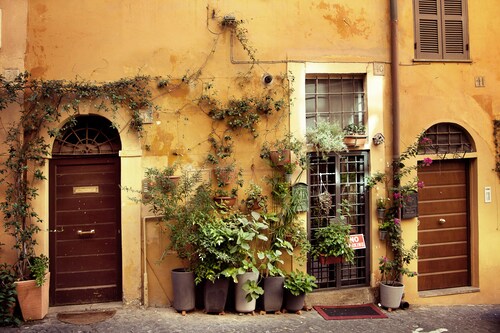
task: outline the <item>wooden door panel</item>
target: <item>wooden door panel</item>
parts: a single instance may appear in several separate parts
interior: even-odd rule
[[[105,254],[115,253],[116,249],[116,240],[112,239],[102,239],[96,240],[90,239],[83,242],[79,240],[70,241],[66,241],[60,242],[57,246],[58,257],[63,256],[80,256],[84,255]],[[75,260],[79,260],[76,257]]]
[[[419,191],[419,213],[418,240],[420,244],[418,252],[418,290],[427,290],[468,286],[470,282],[470,256],[468,209],[467,178],[467,160],[443,160],[435,162],[430,166],[419,170],[418,177],[425,183],[425,187]]]
[[[458,213],[463,212],[462,209],[466,204],[467,201],[466,198],[461,198],[460,199],[456,199],[433,201],[425,202],[421,203],[421,205],[419,201],[419,214],[425,216],[430,215],[434,215],[437,213],[442,215],[443,214]]]
[[[435,273],[451,271],[466,270],[468,267],[468,258],[465,254],[465,256],[452,257],[448,258],[441,258],[438,260],[421,260],[419,264],[419,273],[421,274],[434,272]]]
[[[454,185],[444,186],[435,186],[433,183],[432,186],[426,186],[425,191],[419,191],[419,202],[423,203],[427,201],[434,200],[440,200],[443,198],[451,199],[466,198],[466,188],[465,184]]]
[[[467,228],[463,227],[461,228],[453,229],[447,228],[449,229],[435,230],[431,230],[424,232],[419,233],[419,242],[421,245],[430,244],[443,243],[454,242],[467,241],[468,237],[468,232]]]
[[[55,230],[50,236],[51,268],[51,294],[50,301],[52,305],[77,304],[121,300],[121,265],[120,214],[119,161],[119,157],[99,157],[93,158],[68,159],[51,161],[50,170],[51,188],[50,207],[51,205],[50,229]],[[79,229],[84,234],[79,234]]]
[[[99,260],[95,260],[94,257],[86,258],[80,258],[76,261],[74,257],[61,257],[57,259],[59,263],[61,268],[59,270],[60,273],[75,272],[82,272],[88,270],[88,260],[93,260],[94,260],[93,266],[93,269],[100,270],[104,270],[108,269],[114,265],[117,259],[117,254],[99,254]]]
[[[468,242],[457,242],[455,243],[450,243],[431,245],[423,245],[419,246],[418,255],[419,259],[438,258],[454,256],[467,255],[468,253]]]
[[[58,280],[57,288],[65,288],[86,287],[89,285],[99,286],[100,285],[111,285],[115,284],[116,276],[116,271],[111,269],[109,270],[90,271],[80,272],[70,272],[61,274],[62,278]]]
[[[423,231],[431,229],[438,229],[442,230],[446,228],[453,228],[462,227],[467,224],[467,217],[466,213],[459,213],[457,214],[442,214],[432,215],[430,214],[426,216],[419,216],[419,231]],[[445,219],[444,225],[440,223],[439,219]]]
[[[452,272],[444,274],[437,274],[422,276],[419,277],[419,283],[418,281],[420,291],[429,290],[460,287],[463,286],[468,285],[469,281],[469,273],[466,269],[466,271],[456,272]]]

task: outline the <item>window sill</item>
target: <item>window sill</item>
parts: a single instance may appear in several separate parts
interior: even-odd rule
[[[424,63],[471,63],[474,62],[470,59],[462,59],[464,60],[458,59],[413,59],[413,62]]]
[[[452,295],[463,294],[479,292],[480,290],[479,288],[475,287],[459,287],[457,288],[438,289],[436,290],[422,291],[418,293],[421,298],[435,297]]]

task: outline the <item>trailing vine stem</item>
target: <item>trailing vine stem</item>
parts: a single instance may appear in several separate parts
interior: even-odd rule
[[[50,137],[57,137],[66,127],[56,128],[63,115],[69,116],[68,126],[74,126],[81,102],[91,104],[97,111],[109,111],[115,114],[121,109],[126,109],[131,115],[130,127],[140,135],[143,130],[140,110],[153,107],[149,85],[151,78],[147,76],[138,76],[105,83],[94,83],[83,81],[47,80],[33,78],[25,71],[10,81],[0,75],[0,112],[4,112],[8,108],[18,107],[16,120],[7,125],[5,139],[6,151],[0,164],[0,182],[6,186],[4,201],[0,202],[0,209],[3,214],[5,231],[15,238],[13,247],[17,252],[17,262],[13,265],[17,279],[22,280],[30,278],[30,266],[36,257],[35,250],[36,241],[35,234],[40,231],[39,223],[43,222],[33,207],[33,202],[38,195],[37,182],[47,180],[40,168],[49,154],[50,145],[46,142],[42,134],[44,128]]]

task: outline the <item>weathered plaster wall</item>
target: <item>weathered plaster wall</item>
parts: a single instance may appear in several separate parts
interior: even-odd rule
[[[240,0],[178,1],[94,0],[67,1],[55,0],[30,0],[29,4],[25,65],[34,75],[49,79],[81,79],[107,81],[137,74],[171,76],[173,85],[169,91],[155,91],[155,101],[162,109],[154,115],[154,123],[146,126],[147,133],[140,141],[122,127],[122,141],[127,148],[122,153],[122,184],[140,187],[141,174],[137,171],[150,166],[179,162],[188,167],[206,169],[204,162],[208,149],[207,136],[213,124],[195,102],[202,92],[204,83],[212,82],[218,98],[223,99],[248,93],[261,94],[267,90],[260,82],[261,74],[270,73],[277,77],[290,70],[296,81],[292,84],[294,101],[290,115],[274,115],[259,125],[260,137],[255,141],[245,132],[237,136],[236,155],[246,180],[260,181],[270,169],[257,155],[262,142],[284,132],[304,133],[303,81],[306,74],[333,70],[338,73],[349,73],[353,68],[367,74],[369,125],[370,138],[379,131],[387,137],[385,145],[375,147],[369,142],[371,171],[379,170],[390,161],[391,150],[389,15],[389,1]],[[500,294],[492,271],[500,272],[498,253],[499,214],[498,177],[492,170],[494,163],[491,120],[500,116],[498,85],[500,73],[496,65],[499,45],[491,42],[500,29],[494,22],[500,13],[495,0],[469,1],[471,53],[471,63],[413,63],[413,12],[411,1],[399,2],[401,93],[401,147],[411,143],[419,132],[438,122],[455,122],[466,128],[473,137],[477,148],[473,180],[478,189],[473,202],[477,232],[477,247],[472,254],[477,267],[475,282],[481,289],[479,293],[424,299],[417,296],[416,278],[407,280],[407,298],[413,303],[498,303]],[[123,267],[124,297],[127,302],[138,302],[142,296],[142,283],[158,275],[158,280],[149,282],[150,293],[166,295],[153,303],[162,304],[172,297],[164,274],[156,274],[150,269],[146,278],[138,273],[148,265],[143,257],[140,233],[151,235],[151,229],[141,229],[142,219],[149,213],[124,197],[122,216],[124,254]],[[253,69],[253,76],[241,91],[234,78],[250,69],[249,58],[237,41],[231,48],[229,32],[221,29],[219,22],[228,13],[245,22],[249,45],[256,50],[256,58],[261,61]],[[378,257],[386,253],[384,244],[376,239],[377,225],[372,219],[372,286],[376,286]],[[417,220],[404,222],[408,245],[416,238]],[[493,202],[487,205],[481,196],[484,185],[493,187]],[[162,243],[153,237],[147,241],[148,253],[155,254]],[[373,62],[385,64],[385,76],[373,76]],[[476,88],[473,81],[476,76],[485,76],[486,88]],[[201,68],[201,73],[188,84],[178,84],[183,76],[190,77]],[[378,194],[375,190],[372,194],[372,204]],[[0,0],[0,6],[12,2]],[[0,60],[5,59],[1,47]]]

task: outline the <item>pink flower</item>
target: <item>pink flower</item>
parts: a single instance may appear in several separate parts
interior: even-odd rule
[[[397,225],[401,224],[400,223],[400,219],[396,218],[394,220],[394,224]]]
[[[402,194],[398,192],[394,192],[396,193],[393,193],[393,197],[396,201],[397,200],[402,198]]]
[[[419,188],[423,188],[425,185],[423,181],[418,181],[417,186]]]
[[[421,139],[420,144],[421,145],[428,145],[432,144],[432,140],[430,138],[426,137],[425,137]]]
[[[432,163],[433,162],[431,158],[424,158],[423,163],[424,166],[430,166]]]

